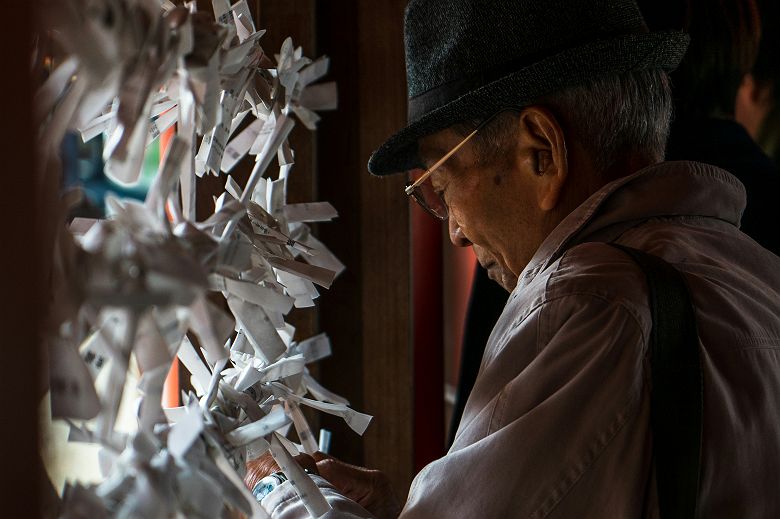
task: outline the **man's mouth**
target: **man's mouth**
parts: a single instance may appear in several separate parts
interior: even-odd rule
[[[483,254],[484,250],[481,248],[477,249],[475,246],[475,254],[480,265],[487,271],[493,269],[499,265],[495,257],[491,254]]]
[[[485,270],[489,271],[495,267],[497,266],[497,262],[494,260],[490,261],[486,262],[488,263],[482,264],[482,265]]]

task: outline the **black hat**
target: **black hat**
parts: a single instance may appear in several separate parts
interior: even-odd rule
[[[411,0],[406,8],[404,28],[408,90],[408,125],[389,138],[370,158],[368,168],[371,173],[380,175],[398,172],[421,166],[417,157],[417,140],[458,123],[483,118],[504,108],[517,108],[533,103],[541,97],[604,75],[644,69],[673,70],[683,57],[688,43],[688,36],[680,32],[649,32],[634,0]]]

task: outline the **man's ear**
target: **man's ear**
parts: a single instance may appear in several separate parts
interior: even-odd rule
[[[770,86],[764,85],[756,81],[752,74],[749,73],[744,76],[737,93],[735,104],[735,119],[746,128],[751,137],[755,139],[760,131],[761,127],[766,116],[772,108],[773,102],[773,90]]]
[[[521,111],[519,117],[519,134],[518,151],[521,167],[527,172],[536,176],[536,196],[538,207],[544,211],[549,211],[555,208],[560,200],[561,194],[568,175],[568,159],[563,129],[553,114],[547,109],[541,106],[530,106]]]

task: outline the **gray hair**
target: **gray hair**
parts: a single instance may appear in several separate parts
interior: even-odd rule
[[[670,84],[667,74],[660,70],[640,70],[596,79],[547,96],[535,103],[547,107],[559,118],[559,122],[576,136],[590,156],[597,171],[604,172],[620,158],[633,154],[653,163],[663,160],[672,112],[672,97]],[[517,114],[512,111],[500,115],[475,136],[475,141],[478,159],[483,164],[492,162],[514,145],[514,124]],[[464,135],[474,129],[474,121],[454,127],[455,131]]]

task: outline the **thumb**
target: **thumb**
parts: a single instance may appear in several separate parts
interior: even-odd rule
[[[310,456],[316,461],[314,462],[318,462],[329,459],[337,459],[328,454],[318,451],[314,453]]]
[[[377,472],[360,467],[348,464],[331,457],[325,457],[316,463],[319,474],[335,487],[343,494],[347,497],[356,501],[359,503],[372,490],[374,473]]]

